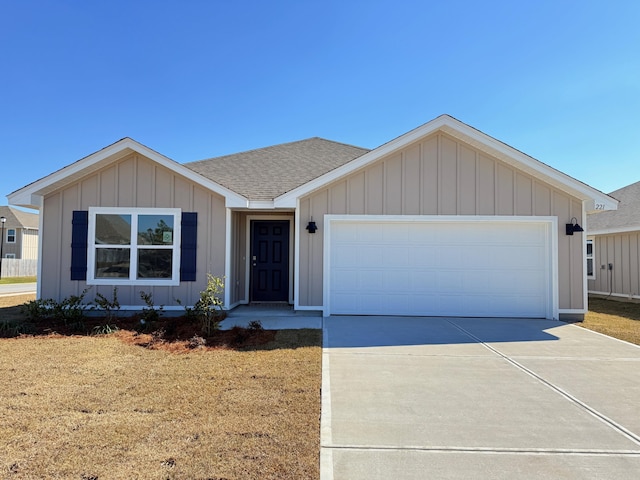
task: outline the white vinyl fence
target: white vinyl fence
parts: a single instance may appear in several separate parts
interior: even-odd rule
[[[37,275],[37,260],[33,259],[12,259],[2,258],[1,273],[2,278],[16,277],[35,276]]]

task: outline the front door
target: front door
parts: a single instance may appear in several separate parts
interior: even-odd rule
[[[288,301],[289,297],[289,232],[290,224],[288,220],[252,220],[251,228],[251,302],[271,302]]]

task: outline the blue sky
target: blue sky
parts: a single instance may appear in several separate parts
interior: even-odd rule
[[[8,203],[4,196],[127,135],[180,163],[317,136],[372,149],[446,112],[452,116],[602,191],[609,192],[640,179],[640,3],[636,1],[542,0],[534,1],[366,1],[120,0],[98,1],[66,0],[0,0],[0,205]]]

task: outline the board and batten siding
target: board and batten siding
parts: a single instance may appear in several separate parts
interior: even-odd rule
[[[589,236],[593,241],[593,256],[594,278],[588,280],[588,289],[589,293],[612,295],[616,297],[623,297],[627,299],[640,299],[640,232],[634,232]],[[612,270],[607,269],[609,264],[613,266]]]
[[[34,229],[22,229],[20,239],[22,243],[20,248],[21,252],[20,256],[16,258],[36,260],[38,256],[38,250],[39,232]]]
[[[300,224],[305,224],[312,216],[320,231],[315,235],[300,234],[299,301],[300,306],[317,306],[323,304],[323,220],[325,214],[416,215],[486,215],[557,216],[559,228],[558,247],[559,309],[584,309],[583,278],[583,236],[566,236],[563,227],[572,217],[582,218],[582,202],[549,185],[443,133],[438,133],[413,144],[394,154],[381,159],[375,163],[301,199],[300,204]]]
[[[133,153],[107,167],[89,175],[66,187],[45,196],[41,213],[43,217],[42,236],[42,270],[40,280],[42,298],[62,299],[72,295],[79,295],[87,286],[84,281],[70,281],[72,215],[74,210],[87,210],[91,207],[141,207],[180,208],[184,212],[198,212],[197,255],[198,268],[196,282],[183,282],[178,286],[118,286],[118,299],[121,305],[144,305],[140,297],[139,291],[152,292],[155,305],[176,306],[176,298],[186,305],[191,305],[199,298],[199,294],[207,285],[207,272],[217,276],[224,276],[225,270],[226,211],[224,198],[199,186],[179,175],[137,153]],[[84,301],[93,300],[98,292],[111,299],[113,287],[93,285]]]

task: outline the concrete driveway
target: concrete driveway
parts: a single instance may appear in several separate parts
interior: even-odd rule
[[[375,317],[344,317],[325,318],[324,333],[321,438],[321,480],[396,479],[637,479],[640,475],[640,348],[575,326],[547,320]]]

